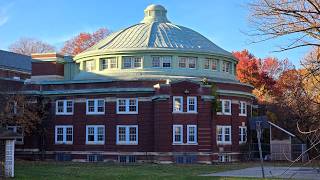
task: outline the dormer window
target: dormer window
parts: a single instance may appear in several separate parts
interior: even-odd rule
[[[142,58],[140,57],[124,57],[123,60],[123,68],[125,69],[140,68],[142,67]]]

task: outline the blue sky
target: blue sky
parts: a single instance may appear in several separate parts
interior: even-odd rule
[[[92,32],[101,27],[106,27],[113,32],[141,21],[143,17],[143,10],[150,4],[162,4],[168,11],[168,19],[175,24],[186,26],[199,32],[221,47],[229,51],[233,51],[247,49],[258,57],[274,56],[281,59],[286,58],[298,66],[300,60],[308,50],[306,48],[298,49],[280,53],[273,53],[279,45],[283,45],[288,39],[284,39],[259,43],[255,44],[250,43],[250,38],[242,32],[249,32],[248,13],[246,4],[249,0],[220,1],[215,0],[143,0],[54,0],[0,0],[0,49],[6,50],[10,44],[22,37],[30,37],[39,39],[47,42],[59,48],[64,44],[62,43],[81,32]]]

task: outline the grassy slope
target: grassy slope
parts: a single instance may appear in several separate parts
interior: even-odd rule
[[[117,165],[93,163],[68,163],[46,162],[32,162],[18,161],[16,164],[15,179],[50,180],[64,180],[83,179],[88,180],[95,179],[118,180],[122,179],[139,180],[150,180],[167,179],[172,180],[179,179],[200,179],[224,179],[237,180],[241,178],[231,178],[207,177],[202,177],[197,175],[204,174],[227,170],[243,168],[253,165],[247,164],[238,164],[216,165],[160,165],[152,164],[130,165]],[[242,178],[243,179],[249,179],[247,178]]]

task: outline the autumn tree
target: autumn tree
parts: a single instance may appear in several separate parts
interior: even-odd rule
[[[106,37],[110,32],[108,29],[104,28],[101,28],[96,31],[92,33],[84,33],[86,32],[81,33],[78,35],[67,41],[65,43],[62,49],[61,48],[61,53],[69,55],[76,55],[82,52],[91,47],[98,42]]]
[[[54,52],[55,50],[55,48],[51,45],[43,41],[32,38],[22,38],[20,39],[9,46],[9,51],[14,52],[16,53],[30,56],[33,53],[43,53]]]
[[[253,0],[249,5],[250,14],[249,18],[251,24],[253,28],[253,32],[248,33],[256,37],[261,41],[283,37],[287,37],[288,44],[284,46],[279,49],[281,51],[292,49],[305,46],[320,47],[320,0]]]
[[[269,57],[262,59],[256,57],[247,50],[242,50],[244,51],[233,52],[233,55],[238,59],[237,70],[237,77],[241,82],[246,83],[253,85],[255,89],[254,89],[253,93],[257,96],[260,102],[270,102],[272,98],[273,89],[276,82],[280,75],[285,71],[293,68],[293,66],[287,59],[281,60],[273,57]]]

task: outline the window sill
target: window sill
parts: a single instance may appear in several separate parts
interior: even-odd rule
[[[217,142],[217,145],[232,145],[232,142]]]
[[[222,115],[231,116],[233,114],[229,113],[231,114],[227,113],[216,113],[216,115]]]
[[[198,112],[187,112],[177,111],[173,111],[172,114],[198,114]]]
[[[246,144],[248,142],[244,141],[239,141],[239,144]]]
[[[198,143],[172,143],[172,145],[198,145]]]
[[[73,115],[73,113],[56,113],[56,115]]]
[[[138,143],[116,143],[116,145],[138,145]]]
[[[101,113],[88,113],[87,111],[86,115],[105,115],[105,112]]]
[[[73,142],[67,143],[62,143],[56,142],[55,145],[73,145]]]
[[[245,114],[239,114],[239,116],[243,117],[247,117],[247,115]]]
[[[138,114],[138,112],[117,112],[117,114]]]
[[[86,145],[104,145],[106,143],[104,142],[95,142],[89,143],[91,142],[86,142]]]

